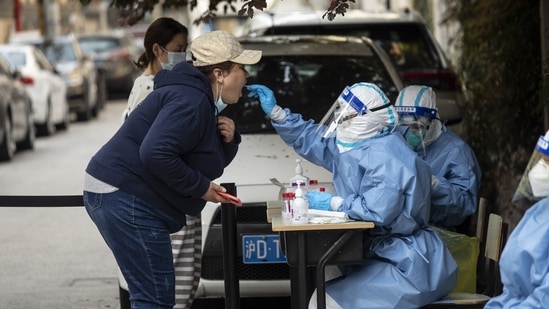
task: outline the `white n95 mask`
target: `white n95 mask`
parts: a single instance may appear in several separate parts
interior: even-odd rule
[[[528,176],[533,194],[536,197],[544,197],[549,196],[549,165],[542,159],[540,159],[529,172]]]

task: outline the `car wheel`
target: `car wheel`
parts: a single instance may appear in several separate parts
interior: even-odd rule
[[[24,140],[16,144],[18,150],[27,150],[34,149],[35,139],[36,135],[34,123],[34,119],[33,115],[31,111],[29,111],[27,117],[27,132]]]
[[[135,78],[133,74],[127,78],[127,79],[124,90],[125,92],[126,98],[130,94],[134,84],[135,80]]]
[[[53,134],[55,130],[55,126],[52,120],[52,108],[50,98],[49,100],[48,98],[46,115],[45,122],[42,124],[37,125],[37,132],[38,136],[49,136]]]
[[[70,125],[70,112],[68,104],[68,102],[65,106],[65,113],[62,122],[56,124],[56,129],[59,130],[68,130]]]
[[[98,93],[97,97],[99,109],[100,110],[104,109],[107,99],[108,96],[107,91],[107,87],[105,78],[104,73],[99,73],[98,76],[98,82],[97,80],[98,86],[97,84],[98,89]]]
[[[88,88],[86,90],[83,97],[84,102],[83,107],[83,109],[77,112],[77,120],[80,121],[88,121],[92,118],[93,114],[90,100],[89,99],[90,96],[88,92]]]
[[[15,153],[16,149],[16,144],[13,135],[10,118],[7,116],[4,123],[4,131],[3,142],[0,146],[0,161],[8,161],[12,159]]]
[[[129,293],[128,291],[124,289],[119,285],[119,293],[120,305],[120,309],[131,309],[131,307],[129,297]]]
[[[90,85],[95,85],[96,93],[93,93],[89,92],[88,102],[90,102],[94,105],[91,108],[92,117],[95,118],[98,116],[101,108],[100,95],[99,90],[100,92],[100,86],[99,88],[97,77],[96,79],[92,81],[90,79]]]

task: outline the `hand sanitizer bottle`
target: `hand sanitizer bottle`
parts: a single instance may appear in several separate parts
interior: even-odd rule
[[[301,183],[298,183],[298,186],[295,192],[295,198],[293,201],[292,215],[293,213],[292,223],[297,224],[308,224],[308,202],[304,199],[303,195],[303,191],[301,188]]]
[[[298,186],[298,184],[300,184],[302,189],[303,189],[307,190],[309,183],[309,177],[303,175],[303,169],[301,163],[302,159],[296,159],[297,164],[295,168],[295,176],[293,176],[290,180],[290,187],[294,188]]]

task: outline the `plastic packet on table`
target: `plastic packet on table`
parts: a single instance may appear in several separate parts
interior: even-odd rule
[[[316,216],[312,216],[314,217],[310,217],[308,221],[309,223],[318,224],[328,224],[343,223],[348,222],[353,220],[343,218],[331,217],[326,217]]]
[[[308,213],[309,215],[309,223],[317,223],[321,224],[332,223],[339,223],[348,222],[354,220],[349,219],[346,213],[334,211],[328,211],[312,209],[309,209]]]

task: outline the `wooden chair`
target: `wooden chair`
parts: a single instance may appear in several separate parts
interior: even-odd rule
[[[502,293],[502,286],[499,268],[499,260],[504,246],[507,240],[508,228],[508,223],[504,223],[502,217],[492,213],[490,215],[488,223],[485,250],[484,254],[485,258],[484,265],[485,269],[484,274],[486,283],[487,283],[482,294],[490,296],[495,296]]]
[[[439,309],[450,308],[471,309],[476,308],[481,309],[490,298],[501,293],[502,286],[498,267],[499,259],[507,238],[507,234],[508,224],[503,222],[502,217],[496,214],[491,213],[489,217],[486,232],[486,238],[484,242],[484,258],[480,263],[484,265],[483,272],[480,276],[488,279],[486,286],[482,293],[451,293],[442,299],[423,307],[425,309]],[[480,240],[482,235],[478,233],[483,230],[482,224],[483,220],[477,222],[477,236]],[[479,217],[485,215],[480,213],[485,210],[485,204],[479,208]]]
[[[488,204],[486,199],[481,197],[479,200],[477,211],[476,234],[475,234],[478,239],[479,239],[481,246],[481,248],[485,240],[487,221]]]
[[[476,291],[480,293],[484,292],[484,290],[487,284],[486,280],[488,279],[486,275],[485,251],[486,241],[486,235],[488,223],[488,217],[489,212],[488,207],[488,203],[487,199],[480,197],[477,212],[476,231],[475,235],[479,241],[479,256],[477,264],[477,282]]]

